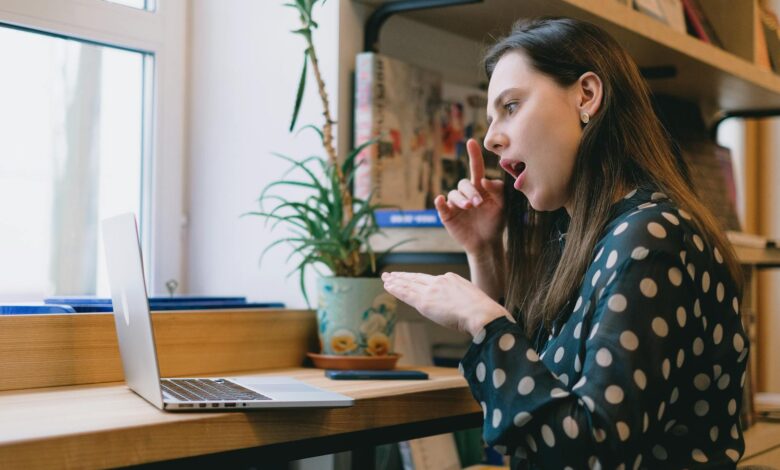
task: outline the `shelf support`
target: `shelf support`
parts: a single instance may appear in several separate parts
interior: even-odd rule
[[[364,51],[369,52],[378,52],[378,43],[380,30],[385,21],[394,14],[418,10],[464,5],[484,2],[482,0],[404,0],[382,4],[370,15],[365,24],[364,41]]]
[[[710,127],[710,136],[713,142],[717,142],[717,134],[720,124],[727,119],[732,118],[757,118],[780,117],[780,108],[773,109],[746,110],[738,111],[721,111],[717,113]]]

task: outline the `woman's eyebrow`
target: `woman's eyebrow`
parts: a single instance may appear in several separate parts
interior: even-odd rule
[[[504,90],[494,99],[493,104],[493,109],[500,109],[502,101],[504,100],[506,96],[512,93],[520,91],[522,89],[515,87],[509,88]],[[487,117],[487,124],[490,125],[493,119],[488,112]]]

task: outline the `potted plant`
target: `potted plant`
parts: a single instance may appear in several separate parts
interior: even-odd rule
[[[247,213],[273,221],[272,230],[279,224],[285,224],[294,235],[272,242],[263,252],[285,242],[294,247],[292,255],[298,254],[302,259],[289,274],[298,273],[305,301],[310,305],[305,286],[305,270],[312,267],[319,272],[317,321],[321,350],[324,355],[385,356],[391,353],[396,314],[396,299],[384,291],[382,281],[376,276],[378,255],[371,249],[369,238],[380,232],[375,216],[375,210],[384,206],[373,204],[370,197],[364,200],[353,197],[351,189],[358,154],[374,141],[364,142],[340,161],[333,145],[334,122],[331,116],[328,97],[321,74],[312,34],[317,25],[312,16],[312,9],[320,0],[296,0],[285,5],[298,10],[302,27],[292,32],[305,38],[304,61],[289,131],[294,130],[304,93],[309,68],[313,71],[322,105],[324,120],[323,126],[305,125],[301,129],[310,129],[319,135],[326,157],[314,156],[298,161],[282,154],[273,154],[291,163],[291,167],[281,180],[267,184],[259,198],[260,210]],[[275,191],[286,187],[306,188],[311,193],[302,201],[289,200]],[[303,179],[287,179],[292,172],[297,172]],[[323,275],[317,267],[325,267],[331,275]]]

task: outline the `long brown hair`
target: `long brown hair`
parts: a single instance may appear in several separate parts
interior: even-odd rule
[[[686,177],[686,170],[673,151],[670,138],[654,112],[648,86],[625,49],[603,30],[587,22],[565,18],[543,18],[516,22],[509,35],[499,41],[488,50],[483,61],[489,79],[500,58],[507,52],[521,51],[534,69],[550,77],[562,87],[570,87],[588,70],[599,76],[603,84],[603,96],[600,109],[584,128],[576,157],[574,172],[569,188],[572,199],[572,211],[564,247],[559,242],[559,226],[567,216],[563,209],[553,212],[536,212],[522,193],[514,190],[511,175],[505,175],[506,218],[508,234],[507,261],[508,268],[506,304],[510,312],[517,312],[528,336],[541,324],[549,325],[577,292],[593,255],[594,248],[609,220],[609,212],[615,200],[634,187],[652,185],[665,193],[682,209],[691,214],[693,223],[709,244],[720,251],[740,292],[742,281],[740,267],[732,248],[713,215],[698,199]]]

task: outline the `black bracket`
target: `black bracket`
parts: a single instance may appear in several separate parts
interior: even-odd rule
[[[759,118],[776,117],[780,116],[780,109],[765,109],[761,110],[726,111],[721,111],[717,113],[713,122],[710,127],[710,135],[712,140],[716,141],[719,125],[725,120],[731,118]]]
[[[480,3],[484,0],[402,0],[383,4],[374,11],[366,21],[364,33],[364,51],[369,52],[378,52],[379,31],[386,20],[394,14],[418,10]]]

